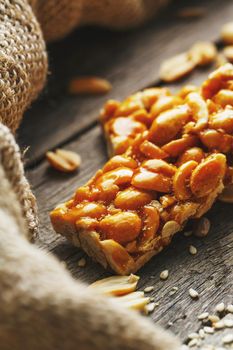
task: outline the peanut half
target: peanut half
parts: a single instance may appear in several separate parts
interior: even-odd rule
[[[95,94],[105,94],[109,92],[112,88],[112,86],[110,82],[105,79],[97,77],[84,77],[82,78],[75,78],[70,81],[68,87],[68,92],[73,95],[84,94]]]
[[[76,153],[72,151],[67,150],[57,149],[55,152],[49,151],[46,153],[46,157],[51,166],[56,169],[63,172],[68,172],[66,173],[72,172],[79,168],[79,167],[81,163],[81,157]]]
[[[90,285],[89,288],[93,289],[100,293],[105,295],[118,296],[127,294],[135,291],[139,280],[139,277],[135,275],[132,274],[128,276],[114,276],[102,279],[95,282]]]

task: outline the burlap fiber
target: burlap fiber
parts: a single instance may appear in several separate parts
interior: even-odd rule
[[[96,349],[125,350],[166,350],[179,349],[179,344],[176,338],[136,313],[123,310],[110,299],[101,297],[86,289],[86,286],[74,280],[60,263],[52,256],[40,250],[28,242],[37,234],[36,202],[25,176],[19,148],[8,127],[15,133],[25,110],[36,97],[46,81],[47,67],[47,58],[43,36],[48,40],[58,39],[66,35],[76,26],[90,23],[118,28],[124,28],[138,25],[150,17],[166,0],[155,1],[151,0],[33,0],[29,3],[25,0],[5,0],[0,2],[0,86],[1,90],[0,105],[0,277],[0,350],[71,350],[75,349],[86,350]]]

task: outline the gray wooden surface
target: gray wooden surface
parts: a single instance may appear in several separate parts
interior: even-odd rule
[[[103,165],[107,158],[105,145],[97,120],[98,112],[105,100],[111,97],[121,99],[136,90],[161,83],[158,79],[158,68],[163,59],[185,50],[197,40],[207,39],[219,42],[219,32],[223,23],[233,19],[233,1],[189,1],[189,4],[207,7],[205,15],[194,20],[178,20],[174,14],[178,6],[182,6],[186,1],[180,1],[164,12],[159,20],[154,20],[140,29],[123,33],[91,28],[78,30],[65,40],[49,47],[51,67],[48,85],[40,98],[27,113],[18,134],[18,139],[22,147],[31,146],[27,156],[27,174],[38,200],[40,224],[40,232],[37,244],[43,249],[51,251],[66,263],[73,276],[89,283],[108,274],[103,268],[95,264],[88,258],[86,268],[78,267],[77,262],[84,254],[64,239],[53,232],[48,216],[49,212],[54,206],[70,197],[76,188],[86,182],[95,171]],[[186,342],[188,333],[199,330],[200,326],[197,315],[204,311],[213,312],[215,305],[220,302],[233,303],[233,221],[232,216],[233,206],[217,203],[208,214],[211,224],[211,232],[207,238],[184,237],[182,233],[177,236],[166,250],[154,258],[137,273],[141,276],[140,289],[153,284],[155,288],[151,294],[160,304],[151,316],[155,321],[177,334]],[[94,75],[105,77],[113,83],[113,90],[108,96],[98,97],[71,97],[66,94],[66,85],[68,80],[75,75]],[[49,168],[44,158],[44,151],[61,145],[68,149],[75,150],[83,157],[82,166],[76,174],[66,175]],[[185,83],[200,84],[213,67],[196,70],[192,75],[177,84],[172,84],[171,89],[175,90]],[[190,298],[187,290],[191,287],[200,292],[200,298],[195,301]],[[220,344],[221,332],[216,336],[209,335],[204,342]],[[171,271],[167,281],[160,281],[159,274],[164,269]],[[194,244],[198,250],[197,255],[191,256],[188,251],[189,244]],[[170,295],[171,287],[178,287],[177,293]]]

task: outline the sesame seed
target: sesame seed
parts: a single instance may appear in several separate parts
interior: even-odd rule
[[[171,326],[173,326],[173,322],[169,321],[168,324],[169,328]]]
[[[189,341],[188,346],[191,347],[196,346],[198,343],[198,339],[193,339]]]
[[[206,326],[205,328],[204,326],[204,332],[208,334],[213,334],[214,333],[214,329],[211,327]]]
[[[218,316],[214,315],[209,315],[209,317],[208,318],[211,323],[215,323],[220,321],[220,318]]]
[[[189,247],[189,253],[192,255],[196,255],[197,253],[197,248],[195,246],[191,245]]]
[[[203,313],[198,316],[198,320],[202,320],[206,319],[209,315],[209,313],[207,312],[205,312]]]
[[[216,311],[220,313],[224,311],[225,307],[224,303],[222,302],[218,304],[217,304],[215,308]]]
[[[224,344],[229,344],[233,342],[233,334],[228,334],[222,338],[223,345]]]
[[[204,339],[205,337],[205,333],[203,329],[200,329],[199,331],[199,335],[201,339]]]
[[[146,293],[148,293],[154,290],[154,287],[153,286],[149,286],[145,288],[144,291]]]
[[[160,279],[162,280],[166,280],[168,278],[169,272],[168,270],[163,270],[160,274]]]
[[[195,332],[191,333],[188,335],[189,340],[190,339],[195,339],[199,338],[199,334]]]
[[[85,258],[81,258],[78,262],[78,266],[80,267],[84,267],[86,264],[86,259]]]
[[[194,299],[199,297],[199,293],[195,290],[192,288],[189,289],[189,295],[192,296],[190,297]]]
[[[229,328],[232,328],[233,326],[233,319],[225,319],[224,321],[224,325]]]
[[[231,304],[227,305],[227,309],[226,307],[227,312],[232,313],[233,313],[233,304]]]
[[[213,324],[215,325],[213,325],[215,329],[223,329],[225,326],[224,322],[221,320],[215,323]]]

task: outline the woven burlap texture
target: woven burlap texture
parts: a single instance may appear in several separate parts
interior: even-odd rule
[[[175,350],[179,348],[177,339],[135,312],[122,309],[110,299],[93,293],[84,285],[72,279],[61,263],[51,255],[44,252],[28,242],[27,238],[34,230],[36,226],[35,203],[24,175],[18,147],[7,127],[0,124],[0,250],[0,350],[74,350],[78,349],[83,350],[143,350]]]

